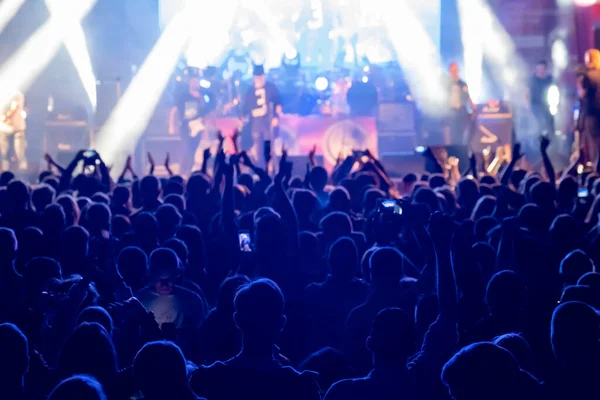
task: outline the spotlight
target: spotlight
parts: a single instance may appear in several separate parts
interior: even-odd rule
[[[286,50],[284,54],[284,57],[289,60],[293,60],[297,58],[298,54],[298,53],[295,48],[290,48]]]
[[[560,103],[560,92],[557,86],[557,85],[554,84],[549,87],[547,95],[547,101],[550,111],[550,112],[553,116],[557,114],[558,112],[558,107]]]
[[[283,55],[281,61],[281,65],[284,70],[288,73],[297,73],[301,66],[299,53],[293,48],[288,48]]]
[[[369,79],[368,76],[363,76],[362,78],[362,82],[364,83],[368,83]]]
[[[201,79],[199,84],[202,88],[209,89],[211,86],[211,82],[205,79]]]
[[[325,91],[329,86],[329,82],[327,78],[322,76],[315,79],[315,88],[320,91]]]

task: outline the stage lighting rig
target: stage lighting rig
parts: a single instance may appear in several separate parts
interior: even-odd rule
[[[289,74],[296,74],[300,70],[301,66],[301,62],[299,53],[295,49],[291,48],[293,49],[289,49],[283,54],[281,62],[282,69]]]

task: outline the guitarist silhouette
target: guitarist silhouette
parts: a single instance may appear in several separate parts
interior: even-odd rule
[[[174,135],[179,133],[185,144],[185,151],[183,155],[181,173],[187,173],[191,172],[194,166],[195,154],[202,138],[202,135],[206,129],[205,117],[216,108],[216,101],[210,92],[200,86],[200,71],[196,68],[187,68],[187,80],[188,86],[187,90],[175,96],[175,106],[171,109],[169,121],[169,134]]]

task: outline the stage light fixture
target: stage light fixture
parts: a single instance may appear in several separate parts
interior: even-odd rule
[[[209,89],[211,86],[211,82],[205,79],[201,79],[199,84],[202,88]]]
[[[319,91],[323,91],[327,90],[329,86],[329,82],[327,78],[322,76],[321,77],[317,77],[315,81],[315,88]]]
[[[554,84],[549,87],[547,95],[547,101],[549,108],[550,112],[554,117],[558,112],[558,107],[560,103],[560,93],[559,89],[557,85]]]
[[[170,21],[141,67],[98,135],[98,142],[96,148],[103,156],[105,162],[114,166],[112,170],[116,172],[122,168],[128,155],[134,151],[140,137],[146,128],[179,60],[179,57],[187,42],[193,29],[198,22],[196,16],[202,14],[197,2],[190,3]]]

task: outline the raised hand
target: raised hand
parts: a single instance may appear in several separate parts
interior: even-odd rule
[[[540,136],[540,149],[542,153],[545,153],[550,145],[551,143],[550,139],[546,136],[542,136],[544,135]]]
[[[512,148],[512,157],[514,161],[517,161],[523,157],[523,155],[521,152],[521,145],[519,142],[515,142]]]
[[[315,157],[317,148],[316,143],[309,152],[308,157],[309,161],[313,167],[315,164]]]
[[[165,162],[164,160],[164,165],[167,170],[169,169],[170,159],[170,154],[168,151],[166,154]]]
[[[239,130],[237,129],[235,129],[233,133],[231,138],[234,144],[236,144],[239,138],[240,134]]]
[[[132,168],[132,156],[130,155],[129,154],[126,160],[125,169],[126,170],[131,170]]]
[[[153,158],[150,152],[147,153],[147,158],[149,163],[152,167],[155,166],[155,163]]]
[[[211,156],[211,152],[210,148],[206,148],[203,152],[203,160],[208,160]]]
[[[217,133],[217,138],[219,141],[222,146],[222,142],[223,143],[225,138],[224,137],[221,130],[218,130]]]

